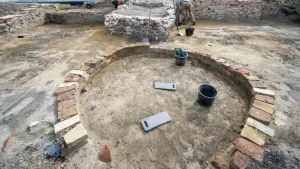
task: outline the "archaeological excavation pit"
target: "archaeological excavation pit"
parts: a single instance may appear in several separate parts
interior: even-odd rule
[[[150,54],[134,55],[120,59],[114,59],[114,61],[94,76],[89,79],[85,86],[86,92],[81,95],[79,108],[81,113],[81,121],[89,133],[89,137],[95,140],[100,140],[101,145],[107,144],[112,146],[112,167],[117,168],[200,168],[208,165],[208,161],[220,151],[229,147],[237,137],[242,129],[248,110],[248,101],[244,89],[232,82],[233,80],[213,69],[199,64],[195,64],[190,61],[183,67],[176,66],[175,61],[175,56],[166,54]],[[206,108],[198,104],[197,99],[197,93],[199,85],[204,83],[212,84],[219,89],[219,94],[212,107]],[[140,120],[166,110],[172,118],[172,121],[148,132],[144,131],[141,125]],[[177,91],[167,91],[154,89],[153,85],[155,81],[176,83],[177,87]],[[106,165],[102,167],[110,167]]]

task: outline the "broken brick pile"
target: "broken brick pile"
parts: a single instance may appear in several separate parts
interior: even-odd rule
[[[29,7],[22,9],[21,9],[13,15],[7,15],[0,17],[0,34],[2,33],[20,31],[25,28],[28,28],[46,23],[45,17],[47,12],[55,9],[55,5],[48,5],[42,4],[44,5],[38,4],[33,4],[35,5],[30,5]]]
[[[252,105],[249,111],[247,119],[239,137],[226,149],[217,154],[212,160],[213,165],[219,168],[230,168],[239,169],[246,168],[250,161],[254,161],[262,164],[264,156],[264,145],[267,137],[274,137],[274,130],[267,126],[271,123],[275,100],[275,93],[267,88],[265,83],[251,72],[239,65],[231,63],[222,58],[196,51],[187,51],[191,60],[194,65],[204,64],[213,68],[233,80],[237,84],[243,86],[248,95],[252,100]],[[159,45],[151,45],[148,43],[139,43],[135,44],[122,45],[118,47],[114,46],[110,46],[100,55],[87,60],[84,63],[68,73],[65,79],[65,83],[62,84],[57,88],[56,93],[58,104],[58,119],[60,122],[55,125],[55,134],[62,133],[68,147],[72,147],[84,141],[88,138],[87,133],[80,121],[78,114],[77,104],[81,90],[88,79],[96,74],[104,68],[114,60],[133,55],[149,53],[162,54],[170,56],[174,56],[174,49]]]

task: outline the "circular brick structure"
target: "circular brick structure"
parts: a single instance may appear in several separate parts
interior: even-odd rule
[[[217,152],[210,158],[213,165],[219,168],[246,168],[249,162],[252,160],[259,163],[263,162],[265,138],[274,136],[274,130],[267,126],[270,122],[274,107],[275,93],[272,91],[266,89],[266,85],[253,73],[238,65],[235,65],[227,60],[196,51],[188,51],[189,57],[194,65],[200,64],[205,66],[232,80],[235,84],[239,86],[244,90],[245,96],[249,102],[249,111],[246,115],[241,131],[228,147],[218,153]],[[150,46],[149,42],[148,43],[133,44],[117,47],[112,46],[107,48],[107,49],[103,55],[92,58],[88,60],[81,66],[67,74],[64,84],[60,85],[56,92],[59,105],[58,113],[61,120],[69,118],[79,113],[77,107],[81,91],[86,83],[89,79],[107,66],[113,61],[128,56],[143,54],[147,52],[159,55],[163,54],[165,55],[172,56],[174,51],[170,48],[158,45]],[[74,128],[63,136],[67,141],[66,144],[69,148],[87,139],[87,135],[85,129],[81,129],[83,125],[79,122]],[[74,130],[80,130],[82,134],[76,135],[76,140],[70,140],[69,138]],[[67,100],[73,100],[76,105],[73,110],[68,110],[70,104],[64,102]],[[215,151],[220,151],[217,148]],[[63,123],[64,121],[59,122]]]

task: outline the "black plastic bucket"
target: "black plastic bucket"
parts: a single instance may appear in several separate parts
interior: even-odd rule
[[[200,85],[198,92],[198,102],[202,105],[208,107],[212,105],[215,99],[218,95],[218,90],[214,87],[210,85],[206,84],[201,84],[203,85]]]
[[[192,36],[194,32],[194,28],[188,27],[190,28],[186,28],[186,36]]]
[[[183,57],[176,54],[176,65],[180,66],[184,66],[186,62],[188,55],[188,53],[183,51],[183,52],[185,56]]]

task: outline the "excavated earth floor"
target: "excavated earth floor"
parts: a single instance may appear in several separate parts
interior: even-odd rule
[[[110,65],[92,79],[86,88],[87,92],[82,95],[80,106],[80,112],[82,112],[82,122],[86,126],[90,136],[94,140],[100,140],[101,144],[107,144],[112,146],[113,158],[112,166],[115,168],[159,168],[198,168],[205,166],[207,161],[212,157],[215,152],[228,147],[240,131],[246,116],[248,101],[244,91],[237,86],[230,84],[230,80],[225,78],[218,74],[202,68],[192,66],[189,61],[185,67],[180,67],[175,65],[175,59],[159,58],[165,56],[151,56],[147,55],[132,56],[128,58],[116,61]],[[198,104],[197,97],[199,85],[204,83],[208,83],[214,85],[219,91],[218,97],[211,108],[206,108]],[[172,118],[171,122],[149,132],[145,132],[141,126],[140,120],[166,110]],[[172,82],[177,84],[177,91],[166,91],[154,89],[153,85],[154,81],[167,82]]]
[[[91,84],[83,99],[100,101],[102,96],[112,94],[106,98],[109,102],[99,102],[99,106],[89,101],[90,107],[85,107],[88,111],[82,112],[85,125],[91,135],[88,143],[76,151],[69,154],[64,164],[65,168],[117,168],[115,163],[110,165],[102,163],[97,160],[98,149],[111,141],[113,147],[113,161],[121,161],[122,152],[126,160],[141,158],[130,152],[144,152],[161,157],[157,152],[158,149],[152,139],[153,135],[162,138],[162,142],[156,142],[160,147],[168,138],[170,143],[177,143],[165,147],[163,154],[172,157],[167,163],[164,159],[159,159],[160,164],[156,163],[157,159],[151,156],[143,156],[139,162],[133,163],[129,161],[123,164],[149,168],[151,162],[156,167],[167,168],[173,160],[181,159],[175,163],[184,168],[185,163],[193,166],[202,165],[206,162],[191,155],[193,148],[206,152],[213,153],[206,149],[201,150],[196,138],[188,133],[193,131],[200,133],[200,137],[211,134],[216,134],[217,126],[209,132],[202,133],[206,123],[210,121],[209,114],[195,104],[196,91],[199,84],[208,80],[221,88],[219,99],[223,97],[229,98],[233,101],[242,100],[243,94],[226,84],[227,80],[214,73],[208,73],[205,69],[188,65],[177,71],[182,73],[186,76],[180,76],[174,73],[173,59],[162,59],[159,67],[157,58],[138,58],[134,57],[123,60],[117,61],[94,78],[100,84]],[[16,140],[6,153],[0,153],[0,168],[50,168],[54,168],[54,162],[46,159],[40,146],[41,142],[53,137],[52,125],[56,123],[56,103],[53,94],[55,89],[63,80],[65,74],[85,60],[101,53],[108,46],[129,43],[128,38],[110,36],[103,25],[44,25],[24,31],[27,35],[24,39],[19,39],[13,36],[1,36],[0,41],[0,142],[11,136],[15,136]],[[287,116],[285,125],[276,125],[272,122],[271,127],[275,129],[275,137],[267,139],[264,165],[253,164],[250,168],[298,168],[300,159],[299,143],[300,139],[299,113],[300,105],[300,47],[300,26],[289,23],[281,23],[264,21],[255,23],[237,23],[206,21],[198,21],[193,37],[182,36],[178,37],[175,30],[170,41],[161,45],[204,51],[224,58],[242,65],[246,68],[257,73],[277,95],[275,111],[280,111]],[[173,121],[147,134],[143,133],[140,127],[137,128],[140,119],[167,109],[171,113]],[[160,78],[178,77],[179,86],[187,86],[189,82],[192,87],[183,91],[182,88],[175,92],[160,91],[154,90],[151,83],[157,79],[155,74],[161,74]],[[118,87],[132,91],[119,93],[123,97],[137,92],[152,96],[158,100],[131,98],[136,100],[136,105],[147,104],[143,109],[135,112],[132,100],[117,99],[108,82],[114,87]],[[239,129],[238,124],[232,129],[227,128],[234,122],[239,122],[243,117],[231,117],[227,115],[219,118],[229,120],[229,125],[221,125],[227,130],[216,137],[226,141],[217,140],[221,147],[229,141]],[[135,85],[130,78],[124,80],[125,87],[120,85],[119,73],[128,77],[149,72],[152,76],[144,76],[139,78],[144,85],[134,90],[130,86]],[[49,121],[43,129],[31,132],[27,130],[30,122],[45,120]],[[122,109],[116,111],[121,114],[127,114],[121,119],[117,119],[113,113],[109,114],[108,118],[101,118],[107,113],[115,111],[108,103],[119,105],[126,103]],[[120,137],[100,128],[108,127],[100,125],[111,121],[113,130],[120,126]],[[154,147],[139,147],[132,149],[135,137],[138,143],[145,139],[149,139],[145,144]],[[196,111],[207,116],[207,121],[198,120]],[[172,136],[172,124],[183,134]],[[87,98],[92,90],[97,90],[104,93]],[[135,67],[144,65],[141,72],[133,72]],[[222,106],[225,100],[217,100],[218,106]],[[121,123],[125,119],[132,123],[125,123],[122,128]],[[112,77],[105,82],[101,76]],[[128,126],[129,133],[121,132]],[[247,106],[235,104],[236,108]],[[166,76],[167,72],[173,72],[171,76]],[[212,108],[214,116],[218,112]],[[233,108],[228,108],[223,111],[228,112]],[[203,154],[204,160],[209,157]],[[132,111],[126,113],[127,108]],[[230,112],[232,116],[237,112]],[[171,150],[172,145],[177,148]],[[217,123],[213,120],[211,125]],[[93,111],[91,106],[96,106]],[[160,98],[163,102],[157,102]],[[95,117],[99,116],[99,122]],[[212,168],[209,164],[206,168]],[[149,62],[149,66],[144,62]],[[182,117],[186,117],[186,122]]]

